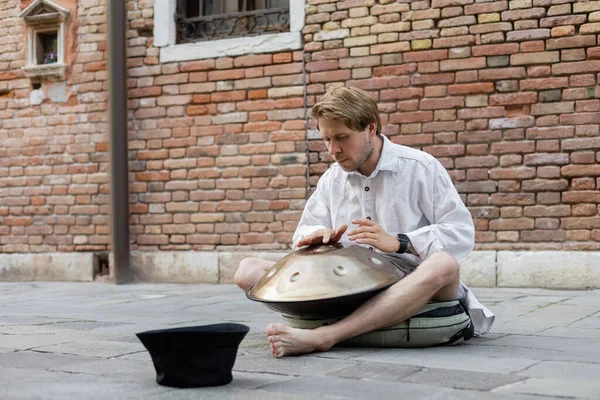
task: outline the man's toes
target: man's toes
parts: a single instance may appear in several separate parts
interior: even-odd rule
[[[272,335],[274,336],[269,336],[268,340],[269,340],[270,344],[271,343],[279,342],[280,340],[280,339],[279,335]]]
[[[272,336],[278,334],[280,331],[279,324],[271,324],[267,327],[267,331],[266,332],[268,336]]]

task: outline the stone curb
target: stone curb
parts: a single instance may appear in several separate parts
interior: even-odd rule
[[[537,252],[507,251],[474,251],[461,261],[461,279],[466,285],[474,287],[509,287],[563,289],[600,289],[600,252],[541,251]],[[162,283],[232,283],[234,274],[241,260],[247,257],[256,257],[276,261],[288,253],[286,252],[244,251],[236,252],[209,252],[179,251],[149,252],[133,251],[131,263],[137,280],[145,282]],[[92,281],[98,268],[98,258],[92,253],[41,253],[39,254],[0,254],[0,281]],[[111,255],[109,264],[113,264]]]

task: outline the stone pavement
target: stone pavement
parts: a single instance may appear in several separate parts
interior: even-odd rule
[[[475,294],[498,315],[491,333],[481,338],[475,338],[461,346],[423,349],[368,349],[333,348],[330,352],[276,360],[270,356],[264,332],[268,323],[281,320],[280,316],[260,304],[247,300],[242,292],[230,285],[138,285],[120,286],[98,283],[0,283],[0,399],[153,399],[304,399],[319,398],[501,399],[573,398],[600,399],[600,291],[553,291],[537,289],[474,289]],[[158,385],[149,355],[135,336],[136,332],[153,329],[224,322],[239,322],[252,327],[239,349],[232,384],[219,387],[181,390]]]

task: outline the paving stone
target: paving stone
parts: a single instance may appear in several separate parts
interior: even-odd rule
[[[322,393],[333,393],[337,396],[344,398],[372,399],[375,398],[423,398],[436,395],[443,398],[448,389],[422,385],[416,385],[408,383],[401,383],[348,379],[333,377],[302,377],[281,383],[272,384],[262,387],[263,390],[288,393],[309,394],[316,396]]]
[[[94,358],[90,357],[72,355],[64,354],[44,353],[33,351],[19,351],[0,354],[0,367],[28,368],[41,369],[47,369],[60,368],[69,365],[94,360]]]
[[[237,356],[233,370],[245,372],[261,372],[274,373],[288,375],[302,376],[306,375],[311,376],[321,375],[325,373],[342,369],[353,365],[357,363],[351,361],[326,359],[308,356],[296,357],[289,357],[280,359],[276,359],[270,355],[248,356]]]
[[[570,327],[577,328],[596,329],[600,329],[600,318],[584,318],[571,324]],[[600,334],[600,332],[597,333]]]
[[[597,380],[600,375],[600,363],[593,364],[589,363],[550,361],[543,361],[537,364],[517,373],[518,375],[530,377],[547,377],[568,378],[590,380]]]
[[[238,389],[232,386],[235,381],[228,385],[217,387],[208,387],[178,390],[174,390],[164,393],[145,397],[144,400],[196,400],[213,399],[218,400],[222,399],[241,400],[311,400],[314,398],[308,395],[292,394],[270,392],[263,390],[252,390]],[[339,397],[323,395],[321,398],[326,399],[339,399]]]
[[[0,371],[2,382],[8,382],[9,384],[2,383],[2,399],[32,400],[36,399],[53,400],[78,399],[136,399],[145,398],[149,395],[168,391],[167,388],[145,381],[123,382],[106,379],[100,380],[91,379],[88,375],[46,371],[34,369],[5,368]]]
[[[374,354],[357,358],[358,361],[366,361],[394,363],[408,365],[414,365],[432,368],[442,368],[469,371],[474,371],[496,373],[510,373],[519,371],[532,365],[540,361],[523,358],[497,358],[487,357],[469,354],[468,355],[457,352],[450,357],[441,357],[435,354],[417,353],[405,350],[385,350]]]
[[[365,362],[337,371],[327,373],[327,375],[335,376],[343,378],[360,379],[366,379],[384,381],[400,381],[401,379],[413,374],[422,370],[421,367],[392,364],[385,363]]]
[[[548,336],[565,338],[582,339],[587,339],[592,340],[597,339],[600,335],[600,329],[593,329],[577,328],[570,326],[568,327],[557,327],[545,330],[540,333],[541,335]]]
[[[451,387],[449,388],[486,391],[512,383],[526,379],[527,378],[506,374],[499,374],[476,372],[474,371],[467,374],[462,371],[443,369],[431,368],[416,373],[402,379],[402,382],[422,384],[432,384],[436,386]]]
[[[98,341],[81,340],[81,341],[57,344],[53,345],[36,347],[36,350],[56,353],[82,355],[97,357],[105,357],[103,358],[113,357],[142,350],[145,349],[141,343],[128,343],[97,340]]]
[[[48,368],[49,370],[76,373],[80,373],[92,375],[113,377],[120,378],[127,380],[134,379],[154,379],[156,374],[153,363],[144,361],[123,359],[88,359],[87,362],[82,362],[74,364],[61,366],[55,366]]]
[[[597,399],[600,392],[600,383],[597,378],[593,380],[554,378],[533,378],[511,385],[497,389],[496,390],[497,393],[512,393],[527,394],[541,396],[548,396],[554,398],[576,398]]]
[[[1,347],[0,348],[0,354],[14,352],[16,349]]]
[[[506,345],[516,347],[570,351],[580,352],[591,351],[595,353],[600,353],[600,348],[597,340],[570,339],[539,336],[526,336],[512,335],[485,343],[486,346],[502,346]]]
[[[440,400],[483,400],[481,399],[490,400],[541,400],[539,395],[532,395],[498,392],[488,392],[460,390],[453,390],[450,392],[444,392]]]

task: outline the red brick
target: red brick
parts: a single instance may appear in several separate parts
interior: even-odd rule
[[[448,60],[444,60],[440,62],[440,67],[441,71],[449,71],[470,69],[486,68],[486,57],[475,57],[477,58],[458,59]]]
[[[479,71],[479,76],[480,80],[494,80],[513,79],[524,78],[526,75],[525,68],[521,67],[514,67],[510,68],[491,68],[484,70]]]
[[[442,84],[453,83],[455,78],[454,73],[441,73],[437,74],[413,75],[411,78],[411,83],[416,86],[423,85],[429,86],[434,85]]]
[[[499,206],[507,206],[528,205],[535,204],[535,194],[531,193],[495,193],[491,195],[491,204]]]
[[[537,102],[537,92],[521,92],[519,93],[498,94],[490,96],[490,105],[503,105],[526,104],[531,104]]]
[[[419,98],[423,97],[423,88],[402,88],[404,89],[383,90],[381,91],[380,98],[381,101],[392,100],[399,100],[413,98]]]
[[[417,64],[413,63],[406,64],[398,65],[375,67],[373,70],[373,74],[375,77],[390,76],[394,76],[401,75],[410,74],[414,73],[417,69]]]
[[[166,181],[170,180],[169,171],[149,171],[147,172],[137,172],[136,175],[136,179],[140,181]]]
[[[559,51],[549,52],[541,52],[532,52],[524,54],[513,54],[510,59],[511,65],[519,65],[542,64],[547,64],[559,62],[560,60]]]
[[[348,57],[349,53],[349,49],[345,48],[337,49],[326,50],[318,52],[312,53],[312,61],[318,61],[332,59],[337,59],[344,58]]]
[[[252,55],[237,57],[234,61],[234,67],[249,67],[263,65],[270,65],[273,61],[273,56],[270,54],[266,54],[262,55]]]
[[[290,52],[285,52],[287,53],[283,53],[275,54],[273,56],[273,62],[277,64],[282,63],[288,63],[292,61],[292,53]]]
[[[448,98],[428,99],[428,98],[421,100],[420,107],[421,110],[434,110],[439,109],[460,108],[464,107],[464,98],[460,97],[446,97]]]
[[[587,51],[587,58],[591,60],[596,60],[600,59],[600,47],[595,47],[591,48],[588,48]]]
[[[192,102],[194,103],[205,104],[210,102],[211,100],[211,96],[208,94],[197,94],[192,96]]]
[[[346,85],[349,87],[356,87],[365,90],[377,90],[389,87],[388,86],[388,81],[391,87],[405,87],[409,86],[409,82],[408,77],[398,77],[390,80],[386,78],[381,78],[358,80],[352,80],[347,82]]]
[[[587,19],[585,15],[563,15],[561,16],[557,16],[553,17],[543,18],[540,21],[540,27],[544,28],[561,26],[568,25],[578,25],[586,22]]]
[[[331,71],[315,73],[311,73],[309,76],[309,80],[311,83],[320,82],[328,82],[342,81],[347,80],[351,78],[351,70],[337,70],[335,71]]]
[[[433,121],[433,112],[429,111],[416,111],[414,112],[406,112],[398,114],[391,114],[390,119],[390,123],[407,123]]]
[[[230,80],[241,79],[245,77],[244,69],[235,69],[231,70],[208,71],[208,78],[210,81],[225,80]]]
[[[564,63],[554,64],[552,67],[552,73],[557,75],[568,74],[575,74],[589,72],[596,72],[600,71],[600,60],[591,60],[587,61]]]
[[[566,114],[560,116],[560,124],[571,125],[597,124],[600,124],[600,113],[576,113],[574,114]]]
[[[473,108],[463,109],[458,111],[458,119],[469,119],[492,118],[496,118],[505,116],[505,109],[502,107],[488,107],[484,108]]]
[[[326,60],[322,61],[310,62],[306,63],[306,71],[310,72],[314,72],[330,70],[334,70],[339,68],[339,61],[337,60]]]
[[[267,90],[265,89],[258,89],[256,90],[252,90],[248,92],[248,99],[251,100],[265,98],[267,98]]]
[[[196,71],[205,70],[210,70],[215,68],[215,60],[212,59],[208,60],[204,60],[188,62],[181,63],[180,70],[182,72]]]
[[[470,46],[475,44],[475,35],[465,35],[463,36],[458,36],[442,38],[438,38],[434,39],[433,46],[435,49],[444,48],[453,48],[466,46]]]
[[[559,26],[552,28],[551,32],[551,36],[554,37],[571,36],[575,35],[575,26],[571,25],[569,26]]]
[[[508,1],[504,0],[495,1],[486,3],[473,4],[467,5],[464,8],[465,14],[469,15],[470,14],[475,14],[490,13],[495,12],[504,11],[508,9]]]
[[[462,84],[450,85],[448,88],[448,93],[451,95],[463,95],[483,93],[492,93],[495,91],[493,83],[488,83],[483,82],[479,83]]]
[[[520,51],[525,53],[536,52],[543,52],[545,48],[545,43],[542,39],[538,41],[532,41],[520,43]]]
[[[231,102],[245,100],[246,96],[246,91],[242,90],[236,90],[238,91],[216,92],[211,93],[211,102]]]
[[[564,88],[569,87],[568,78],[567,77],[563,78],[554,78],[532,79],[528,79],[520,81],[520,90],[538,90],[551,89]]]
[[[32,225],[32,218],[30,217],[18,217],[8,216],[4,218],[3,223],[8,226],[28,226]]]
[[[551,50],[569,48],[574,48],[596,46],[596,40],[595,36],[591,35],[583,35],[581,36],[568,37],[552,39],[548,39],[546,46],[547,50]]]
[[[530,77],[537,77],[550,76],[551,74],[551,67],[549,66],[531,66],[527,68],[527,76]]]
[[[588,75],[578,75],[572,76],[568,79],[570,79],[570,85],[573,86],[593,86],[596,84],[596,80],[595,75],[591,74],[586,74]]]
[[[162,88],[158,86],[152,86],[154,87],[134,88],[128,90],[128,94],[129,98],[133,98],[150,97],[160,96],[162,93]]]
[[[477,46],[472,47],[471,52],[474,57],[483,56],[508,55],[520,52],[519,51],[519,43],[505,43],[503,44],[497,44]]]
[[[441,121],[437,122],[430,122],[422,124],[422,130],[424,133],[439,132],[446,132],[450,131],[454,132],[463,131],[465,127],[464,121]]]

